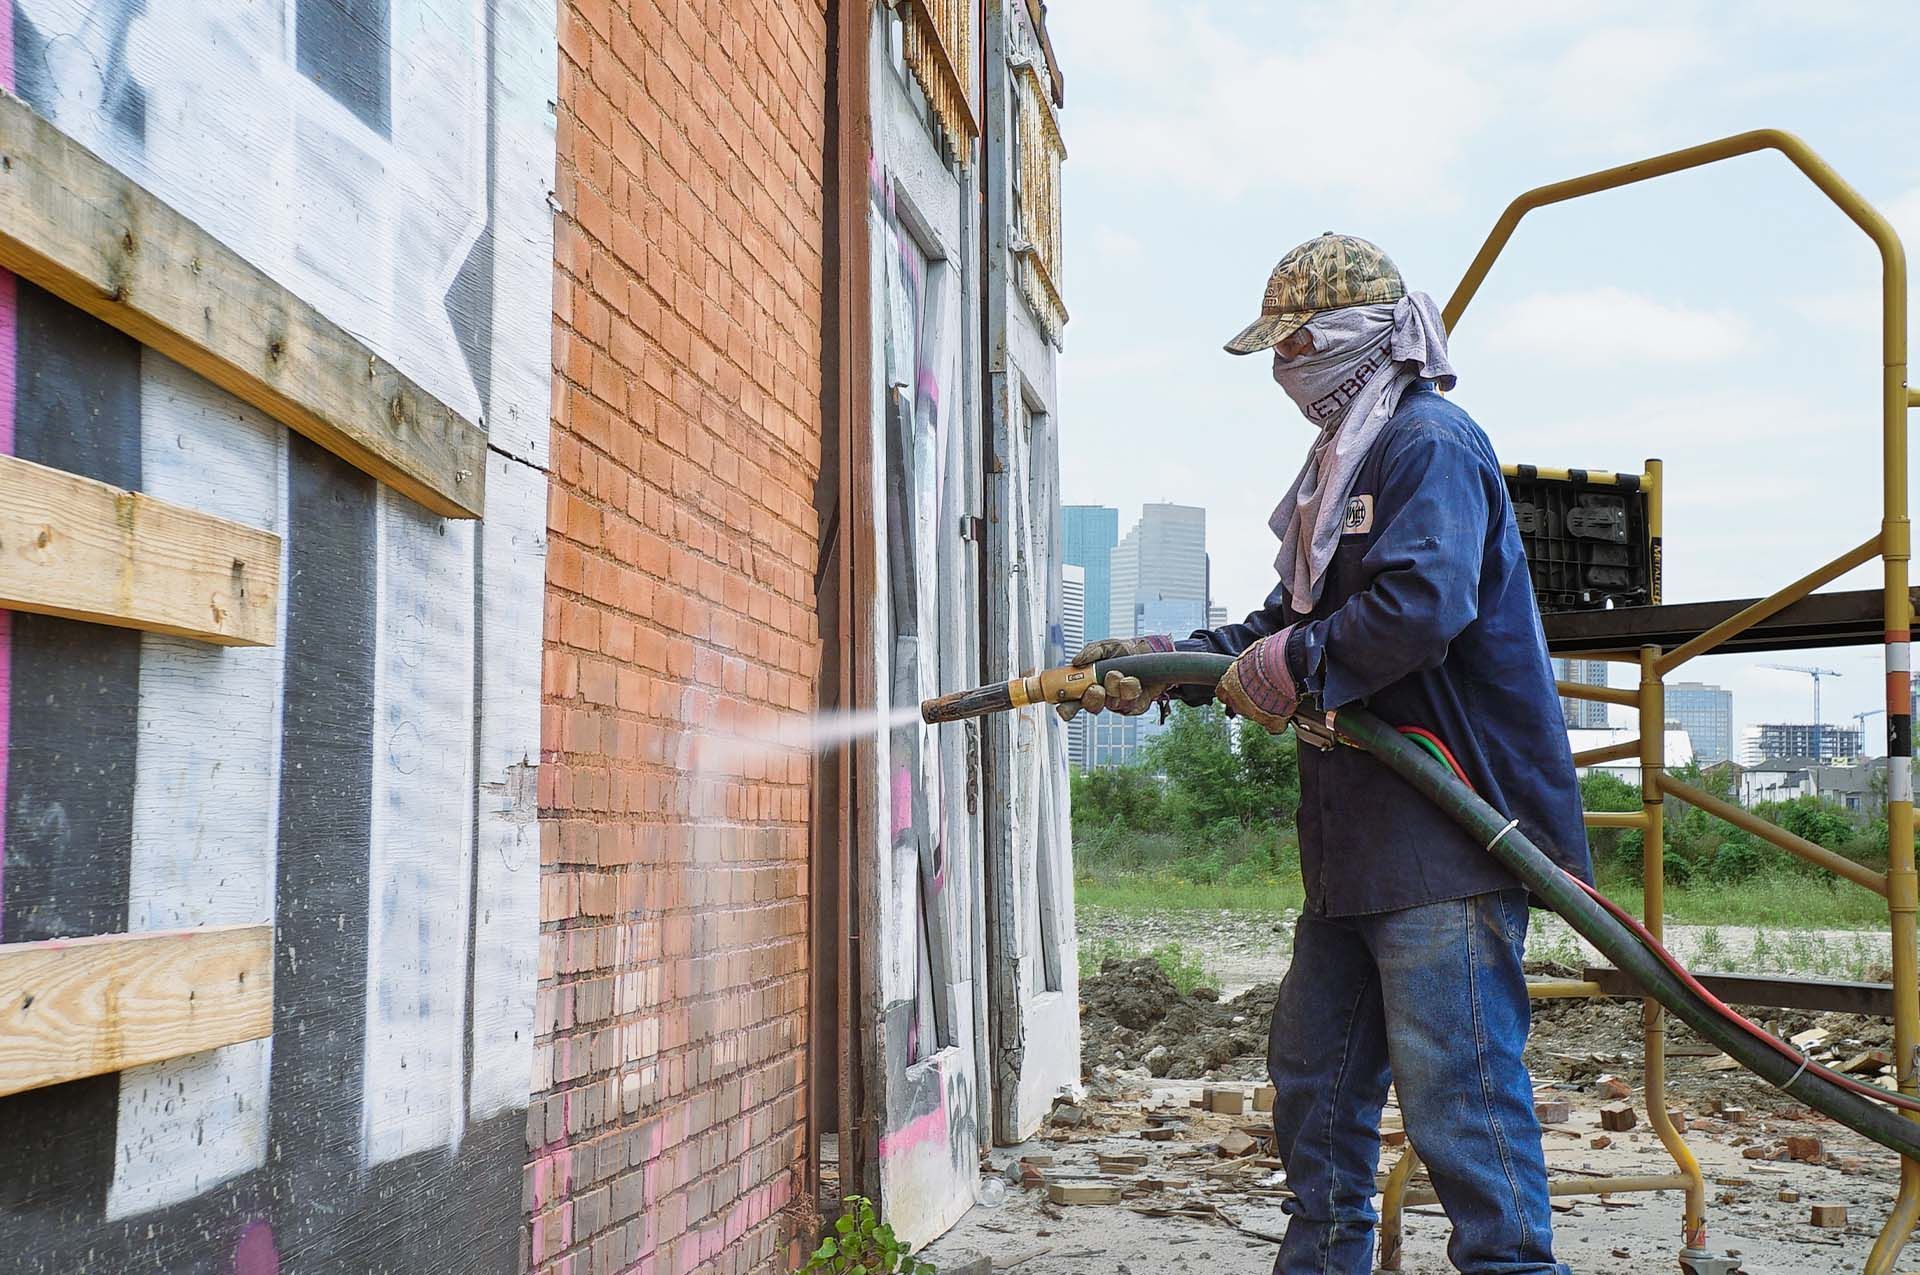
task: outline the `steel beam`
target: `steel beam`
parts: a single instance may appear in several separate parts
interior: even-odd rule
[[[1893,1010],[1892,985],[1885,983],[1729,974],[1694,974],[1718,998],[1731,1005],[1800,1010],[1810,1012],[1845,1012],[1891,1019]],[[1644,993],[1629,975],[1610,967],[1590,966],[1583,969],[1582,982],[1596,985],[1604,996],[1625,999],[1639,999]]]

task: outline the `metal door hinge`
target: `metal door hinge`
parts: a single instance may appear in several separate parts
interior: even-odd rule
[[[963,541],[980,542],[984,540],[985,519],[979,516],[963,515],[960,519],[960,534]]]

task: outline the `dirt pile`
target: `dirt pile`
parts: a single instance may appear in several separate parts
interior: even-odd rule
[[[1109,958],[1098,973],[1082,979],[1082,1074],[1092,1075],[1095,1068],[1143,1068],[1153,1076],[1192,1079],[1256,1079],[1264,1077],[1268,1030],[1279,984],[1262,982],[1228,1002],[1204,986],[1184,996],[1154,959]],[[1608,1074],[1637,1086],[1642,1070],[1642,1007],[1638,1001],[1559,999],[1535,1001],[1526,1061],[1536,1081],[1588,1086]],[[1752,1010],[1758,1023],[1783,1039],[1818,1028],[1825,1035],[1809,1045],[1817,1059],[1838,1067],[1862,1052],[1891,1050],[1891,1025],[1883,1020],[1857,1015]],[[1730,1077],[1710,1063],[1719,1052],[1672,1016],[1668,1018],[1669,1079],[1676,1098],[1704,1101],[1719,1098]]]
[[[1081,980],[1083,1073],[1091,1075],[1095,1067],[1124,1068],[1142,1067],[1156,1077],[1258,1078],[1264,1074],[1267,1032],[1279,985],[1272,983],[1256,985],[1231,1001],[1221,1002],[1213,989],[1201,987],[1183,996],[1162,968],[1151,958],[1106,960],[1099,972]]]

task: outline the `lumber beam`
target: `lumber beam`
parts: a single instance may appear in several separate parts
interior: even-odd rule
[[[8,456],[0,456],[0,607],[194,638],[223,645],[268,646],[276,640],[281,551],[279,536],[90,479]]]
[[[114,1071],[266,1036],[272,1031],[273,926],[262,923],[0,945],[0,1096]]]
[[[479,517],[483,507],[486,434],[216,238],[41,118],[17,97],[0,92],[0,265],[170,357],[443,517]]]

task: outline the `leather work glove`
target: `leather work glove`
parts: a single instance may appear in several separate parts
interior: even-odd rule
[[[1218,684],[1216,696],[1231,712],[1255,722],[1274,735],[1284,732],[1300,705],[1300,693],[1286,664],[1285,646],[1291,627],[1252,643],[1234,661]]]
[[[1141,715],[1171,687],[1166,683],[1141,683],[1139,679],[1114,671],[1108,673],[1103,683],[1087,687],[1080,700],[1056,705],[1056,711],[1063,720],[1070,721],[1081,711],[1097,714],[1103,711],[1111,711],[1128,716]],[[1169,652],[1174,649],[1171,637],[1157,634],[1131,638],[1108,638],[1086,644],[1071,662],[1074,666],[1083,666],[1122,656]]]

